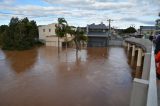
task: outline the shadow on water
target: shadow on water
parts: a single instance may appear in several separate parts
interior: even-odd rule
[[[6,58],[7,62],[12,70],[13,70],[17,73],[21,73],[26,71],[33,67],[36,61],[37,61],[37,57],[38,53],[36,48],[32,50],[20,51],[4,51],[4,54]]]

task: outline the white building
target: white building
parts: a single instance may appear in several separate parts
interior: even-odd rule
[[[149,38],[149,36],[153,35],[154,31],[155,33],[156,27],[154,26],[140,26],[140,33],[142,36],[143,34],[145,38]]]
[[[160,32],[160,19],[157,19],[156,22],[156,34],[159,34]]]
[[[46,46],[53,46],[58,47],[58,37],[56,35],[55,31],[56,27],[56,23],[51,23],[53,24],[46,25],[42,25],[38,27],[39,33],[39,39],[45,42]],[[60,38],[59,46],[62,47],[62,43],[66,41],[66,38]],[[72,40],[74,38],[68,35],[67,36],[67,40],[68,42]]]

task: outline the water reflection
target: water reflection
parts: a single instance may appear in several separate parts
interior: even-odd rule
[[[3,51],[0,51],[0,61],[4,60],[5,59],[5,55]]]
[[[135,56],[132,56],[131,58],[131,62],[130,63],[131,67],[133,67],[134,69],[135,65]]]
[[[6,59],[0,63],[1,68],[0,73],[0,85],[1,83],[0,92],[0,106],[10,105],[11,106],[128,106],[129,104],[131,88],[132,88],[132,81],[130,73],[131,69],[127,63],[127,57],[124,52],[123,48],[117,47],[112,47],[108,49],[104,48],[91,48],[80,50],[76,57],[76,50],[68,47],[66,56],[66,51],[61,51],[59,59],[57,52],[57,48],[51,47],[42,47],[40,48],[36,48],[28,51],[20,52],[5,52]],[[24,72],[23,74],[13,75],[16,73],[8,73],[12,71],[18,73]],[[125,98],[121,98],[123,94]],[[10,67],[12,68],[5,68]]]
[[[32,49],[34,50],[19,51],[6,51],[4,52],[6,59],[9,64],[11,68],[12,69],[17,73],[21,73],[26,71],[33,67],[35,63],[37,60],[37,49]]]
[[[87,50],[87,54],[90,58],[91,59],[103,59],[107,58],[108,54],[108,49],[110,48],[88,48]]]

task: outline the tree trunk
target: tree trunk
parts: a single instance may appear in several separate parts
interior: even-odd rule
[[[58,37],[58,58],[59,56],[60,51],[59,44],[59,35]]]
[[[78,55],[79,46],[77,40],[76,39],[74,40],[76,47],[76,55]]]
[[[67,34],[66,37],[66,42],[65,40],[66,44],[66,52],[67,50]]]

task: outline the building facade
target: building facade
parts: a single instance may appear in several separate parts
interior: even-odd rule
[[[56,27],[56,23],[51,23],[53,24],[43,25],[42,25],[38,27],[39,33],[39,40],[43,41],[44,43],[45,41],[46,46],[53,46],[58,47],[58,38],[55,31]],[[61,48],[66,41],[66,38],[62,37],[64,38],[60,38],[59,41],[59,45]],[[67,40],[68,42],[72,40],[74,38],[69,35],[67,35]]]
[[[156,34],[160,34],[160,19],[157,19],[156,22]]]
[[[87,32],[86,30],[88,38],[88,42],[87,46],[90,47],[106,47],[108,43],[108,32],[109,28],[104,24],[102,23],[97,25],[93,23],[94,24],[89,25],[88,24],[86,28]]]
[[[154,26],[140,26],[140,35],[142,35],[146,38],[149,38],[149,36],[153,35],[156,29],[156,27]]]

